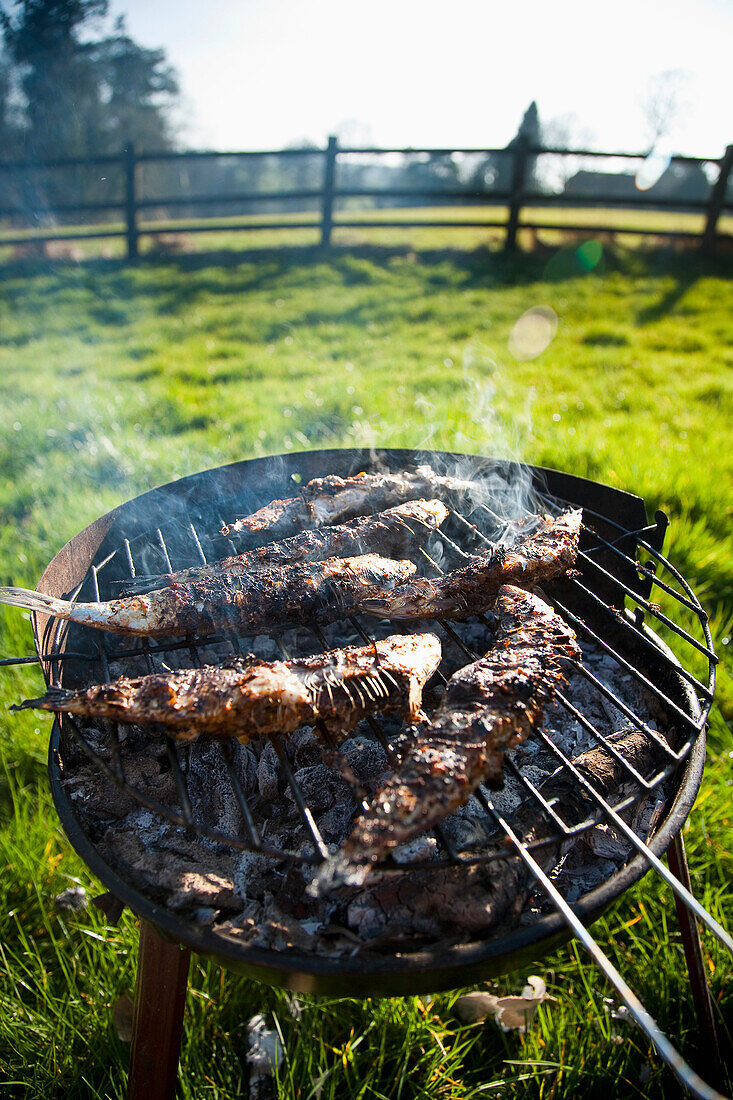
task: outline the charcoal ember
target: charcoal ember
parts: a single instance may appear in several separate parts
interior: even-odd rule
[[[340,845],[345,839],[350,828],[357,807],[355,799],[349,798],[348,800],[338,801],[317,819],[318,828],[324,841],[328,844]]]
[[[623,859],[601,859],[584,844],[579,844],[570,850],[555,874],[551,876],[555,884],[569,903],[574,903],[581,897],[603,883],[623,865]]]
[[[218,830],[229,835],[238,835],[242,827],[242,816],[231,781],[222,749],[217,741],[202,739],[190,745],[187,778],[187,787],[192,807],[195,826]]]
[[[157,895],[164,893],[169,907],[176,909],[204,906],[220,909],[234,909],[240,904],[234,882],[230,876],[230,861],[207,850],[204,862],[195,842],[181,843],[179,853],[174,852],[170,846],[158,849],[144,843],[138,832],[123,832],[118,829],[109,828],[100,847],[105,857],[113,862],[136,885]]]
[[[175,783],[166,757],[161,755],[157,752],[144,751],[136,754],[127,754],[124,761],[125,777],[126,783],[154,796],[165,804],[171,801],[175,801],[176,795]]]
[[[272,801],[276,800],[285,784],[285,780],[279,760],[272,744],[268,743],[263,750],[259,760],[258,769],[258,785],[260,796],[266,801]]]
[[[223,908],[233,909],[238,903],[232,880],[208,870],[191,871],[183,869],[170,868],[166,866],[163,870],[164,874],[161,884],[165,884],[172,891],[168,903],[172,909],[183,909],[195,905],[197,913],[203,907],[217,911]]]
[[[259,788],[258,761],[252,749],[235,741],[231,744],[232,763],[243,792],[245,796],[255,795]]]
[[[296,770],[319,764],[321,760],[323,745],[312,727],[304,726],[294,732],[289,739],[288,748],[288,756],[292,761]]]
[[[209,906],[199,906],[192,909],[188,915],[190,920],[194,923],[202,925],[212,925],[219,915],[220,910]]]
[[[295,779],[302,792],[307,805],[315,815],[320,814],[329,809],[338,801],[344,801],[349,799],[356,804],[348,784],[343,778],[323,763],[313,766],[302,768],[295,773]],[[294,793],[288,788],[285,796],[294,802]]]
[[[413,926],[412,915],[409,909],[397,903],[395,891],[383,889],[380,899],[357,898],[348,908],[348,924],[357,934],[362,941],[370,942],[387,935],[395,936],[408,935]],[[434,932],[438,932],[437,926]]]
[[[314,906],[314,902],[305,893],[306,882],[302,870],[296,866],[290,866],[283,877],[280,887],[275,897],[278,906],[286,913],[300,920],[307,918]]]
[[[434,836],[419,835],[395,848],[392,853],[394,861],[399,864],[408,864],[433,858],[437,853],[437,842]]]
[[[518,914],[529,892],[527,877],[518,860],[486,866],[436,868],[424,871],[415,870],[410,875],[390,876],[363,891],[349,904],[347,917],[349,926],[366,940],[399,937],[410,931],[426,936],[438,936],[460,927],[462,934],[479,935],[500,922]]]
[[[277,868],[270,857],[251,851],[243,851],[236,856],[232,862],[232,874],[237,889],[242,897],[250,899],[262,899],[267,891],[272,889],[273,875],[278,873]]]
[[[275,640],[266,635],[257,635],[252,642],[252,651],[259,660],[272,661],[278,659],[279,655],[277,644]]]
[[[379,742],[371,738],[361,735],[357,735],[345,741],[341,748],[341,753],[360,783],[371,796],[386,780],[392,769],[389,764],[385,750]]]
[[[249,939],[254,935],[262,916],[262,903],[254,900],[245,901],[241,910],[235,914],[219,915],[215,922],[214,930],[218,933],[229,934],[238,939]]]
[[[585,840],[588,846],[594,854],[602,859],[612,860],[620,864],[625,863],[632,851],[632,844],[617,832],[605,824],[601,823],[590,830]]]
[[[493,823],[476,799],[472,797],[469,802],[444,819],[442,823],[442,828],[448,840],[459,850],[486,844],[487,839],[494,831]],[[496,806],[497,799],[494,793],[493,799]]]
[[[633,829],[645,841],[653,834],[662,816],[666,803],[666,784],[662,783],[655,793],[656,797],[646,799],[637,809],[633,819]]]
[[[243,941],[254,946],[284,951],[290,949],[314,951],[317,945],[317,938],[309,927],[317,928],[317,921],[310,925],[282,911],[272,896],[268,895],[259,909],[256,917],[239,917],[216,924],[216,932],[233,939]]]
[[[121,786],[106,777],[96,765],[85,763],[63,782],[70,790],[70,796],[74,804],[86,814],[105,819],[122,819],[139,807],[140,803],[134,796],[135,790],[154,798],[168,808],[172,809],[176,806],[177,794],[173,777],[158,756],[147,752],[126,754],[124,761],[124,774],[125,786]]]

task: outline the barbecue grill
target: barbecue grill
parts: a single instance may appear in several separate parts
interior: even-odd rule
[[[706,615],[687,582],[661,554],[667,520],[659,511],[651,524],[640,497],[556,471],[469,456],[396,450],[373,451],[331,450],[245,461],[197,474],[144,494],[95,521],[62,548],[44,572],[38,590],[60,597],[87,601],[113,598],[125,578],[186,568],[241,551],[242,545],[219,534],[223,524],[278,497],[296,495],[299,485],[330,472],[344,476],[371,469],[408,469],[427,461],[437,470],[467,473],[488,491],[452,505],[449,521],[427,546],[420,568],[432,576],[503,536],[511,519],[517,478],[527,478],[535,505],[555,515],[568,506],[582,507],[584,527],[575,574],[547,585],[544,595],[577,633],[650,697],[663,720],[653,723],[580,663],[573,669],[601,701],[621,712],[637,736],[633,751],[560,693],[558,702],[605,760],[606,784],[558,744],[549,728],[535,734],[557,765],[550,787],[532,781],[510,753],[506,768],[521,795],[518,807],[503,808],[500,797],[480,787],[475,797],[485,820],[485,840],[478,849],[439,827],[429,859],[384,866],[385,877],[419,874],[423,869],[515,868],[543,901],[531,922],[501,922],[497,929],[450,943],[408,945],[330,958],[304,949],[260,947],[183,916],[111,863],[69,783],[80,763],[93,769],[151,815],[182,831],[203,850],[253,851],[276,871],[319,864],[329,852],[306,793],[301,789],[285,744],[275,739],[275,750],[299,819],[300,843],[270,842],[226,743],[221,744],[222,766],[243,826],[231,832],[196,818],[190,799],[187,746],[166,741],[167,763],[175,785],[176,800],[162,800],[129,775],[130,747],[124,731],[105,726],[104,738],[67,714],[54,722],[48,762],[53,796],[63,826],[73,846],[110,892],[100,902],[112,918],[126,905],[141,917],[141,948],[130,1096],[169,1095],[175,1075],[188,966],[186,947],[267,984],[309,992],[351,995],[411,994],[454,987],[511,970],[573,936],[578,937],[669,1066],[695,1097],[717,1096],[684,1062],[585,927],[629,886],[652,868],[674,890],[701,1028],[716,1058],[715,1026],[703,971],[696,920],[700,920],[733,951],[733,941],[691,895],[680,831],[698,791],[704,762],[706,721],[713,698],[715,659]],[[38,614],[32,624],[46,683],[76,688],[121,674],[160,671],[166,662],[203,663],[215,656],[245,654],[253,642],[233,629],[224,635],[150,641],[109,636]],[[625,865],[569,905],[544,859],[548,850],[558,854],[602,823],[611,827],[632,853]],[[476,658],[475,643],[450,623],[419,624],[437,631],[464,663]],[[364,617],[341,623],[342,637],[355,643],[370,639],[379,625]],[[394,760],[389,730],[372,720],[372,734]],[[310,630],[312,648],[323,649],[328,640],[316,624]],[[658,822],[638,813],[656,794]],[[670,870],[659,859],[667,851]]]

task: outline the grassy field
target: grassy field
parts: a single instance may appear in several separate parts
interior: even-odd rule
[[[34,586],[45,563],[70,536],[110,507],[158,483],[241,457],[327,446],[423,446],[521,457],[634,490],[672,517],[666,552],[691,582],[708,610],[721,661],[705,784],[686,831],[695,892],[720,920],[732,924],[733,832],[730,818],[733,700],[729,640],[733,633],[730,424],[733,420],[733,297],[724,262],[704,264],[693,252],[563,248],[507,259],[488,251],[424,252],[386,245],[322,255],[295,246],[276,253],[150,257],[133,269],[112,260],[51,265],[7,264],[0,273],[0,582]],[[634,1028],[613,1018],[607,987],[578,950],[569,947],[535,964],[557,1000],[544,1006],[528,1035],[502,1034],[493,1024],[462,1026],[452,1009],[457,993],[381,1001],[294,998],[234,977],[201,960],[193,964],[179,1093],[186,1098],[245,1096],[245,1021],[264,1010],[279,1028],[288,1054],[278,1082],[282,1097],[563,1097],[676,1095],[676,1087]],[[0,669],[0,1096],[45,1097],[123,1097],[128,1049],[115,1035],[110,1006],[134,985],[137,929],[129,912],[113,931],[94,910],[72,918],[55,912],[52,898],[72,883],[99,890],[65,840],[51,804],[44,765],[51,722],[30,712],[10,716],[7,705],[41,689],[38,671]],[[650,878],[631,891],[593,930],[650,1010],[694,1063],[700,1048],[670,897]],[[558,333],[545,351],[532,361],[513,357],[509,337],[519,316],[538,304],[556,311]],[[705,959],[718,1015],[728,1029],[733,1023],[731,960],[706,936]],[[33,651],[28,618],[9,609],[0,613],[0,655]],[[500,992],[519,992],[530,970],[497,981]]]

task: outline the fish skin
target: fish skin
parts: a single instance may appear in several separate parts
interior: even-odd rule
[[[419,718],[423,688],[441,661],[441,645],[436,635],[425,633],[412,635],[395,635],[364,646],[351,646],[289,661],[262,662],[251,658],[232,662],[231,666],[214,666],[129,678],[74,691],[51,687],[42,698],[24,701],[16,709],[36,708],[139,725],[160,724],[173,738],[189,740],[203,733],[216,738],[236,737],[243,742],[257,736],[291,733],[301,725],[321,723],[332,737],[343,737],[368,713],[399,713],[409,722]]]
[[[583,512],[574,510],[564,513],[556,519],[546,516],[540,518],[540,527],[534,533],[520,537],[512,547],[496,548],[479,555],[466,565],[437,578],[418,578],[383,596],[362,599],[359,610],[367,614],[393,620],[435,618],[462,620],[486,611],[491,607],[501,586],[511,584],[530,587],[541,583],[567,571],[575,562]]]
[[[480,783],[501,787],[504,753],[527,737],[542,720],[543,711],[565,679],[559,662],[562,658],[577,659],[581,654],[573,631],[541,598],[513,586],[502,586],[496,607],[500,623],[494,645],[484,657],[457,672],[449,681],[433,721],[418,727],[416,737],[399,767],[373,799],[371,806],[358,821],[335,860],[327,862],[316,878],[314,893],[343,883],[356,884],[363,882],[371,865],[390,850],[439,823],[447,815],[464,804]]]
[[[377,552],[386,557],[404,558],[415,546],[420,544],[446,520],[449,511],[439,500],[418,500],[407,502],[372,516],[358,517],[344,524],[307,530],[287,539],[245,551],[218,561],[168,574],[139,576],[122,583],[122,595],[138,594],[171,584],[202,580],[224,574],[239,575],[261,566],[278,566],[333,557],[359,555],[369,552]]]
[[[240,576],[224,575],[188,583],[176,583],[145,595],[125,597],[101,603],[70,602],[26,589],[0,588],[0,603],[10,604],[115,633],[150,637],[205,634],[221,630],[263,630],[316,622],[325,623],[344,617],[356,610],[360,598],[366,594],[381,595],[394,584],[402,583],[415,573],[415,565],[407,560],[396,561],[373,553],[349,558],[332,558],[322,562],[296,563],[281,567],[262,567]]]
[[[224,526],[221,533],[246,532],[255,534],[265,531],[271,534],[286,535],[308,528],[323,526],[355,516],[388,508],[403,502],[420,498],[448,498],[475,492],[477,487],[475,482],[435,473],[429,465],[422,465],[412,471],[361,473],[346,479],[332,474],[311,480],[303,486],[299,496],[274,500],[255,512]]]

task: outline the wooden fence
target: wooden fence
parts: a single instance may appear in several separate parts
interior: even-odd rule
[[[124,236],[128,259],[137,259],[141,236],[176,233],[315,228],[324,247],[330,245],[334,228],[381,228],[448,227],[499,228],[505,232],[505,248],[515,249],[519,229],[653,234],[669,237],[698,237],[703,250],[711,251],[722,235],[717,229],[720,215],[733,208],[726,195],[733,158],[733,146],[729,145],[721,158],[671,157],[670,164],[694,166],[717,165],[718,172],[705,198],[646,197],[642,190],[636,197],[596,194],[549,193],[528,187],[528,166],[541,156],[644,161],[644,154],[537,147],[519,138],[506,149],[386,149],[343,147],[332,136],[324,149],[303,148],[272,151],[136,153],[131,143],[119,155],[81,159],[0,163],[0,195],[8,193],[2,182],[9,172],[16,183],[55,169],[112,169],[122,173],[123,184],[119,196],[111,201],[67,201],[51,206],[50,216],[92,215],[92,221],[66,230],[35,225],[20,205],[0,205],[0,246]],[[140,185],[140,169],[149,164],[233,158],[296,158],[305,156],[323,160],[320,187],[227,193],[146,196]],[[339,185],[339,158],[388,156],[445,158],[457,155],[512,158],[505,188],[435,187],[351,187]],[[584,224],[580,220],[561,223],[522,219],[522,210],[529,207],[576,209],[586,207],[697,213],[703,216],[703,231],[614,225]],[[397,199],[401,206],[451,203],[503,208],[502,215],[492,219],[467,219],[365,218],[336,212],[339,201],[357,199],[380,202]],[[245,209],[264,202],[316,205],[311,216],[250,221],[243,224],[241,220],[172,220],[170,210],[187,207],[238,206]],[[94,215],[109,216],[118,213],[123,227],[103,225]],[[167,218],[145,223],[145,211],[163,210]],[[23,233],[2,230],[3,219],[13,220]]]

